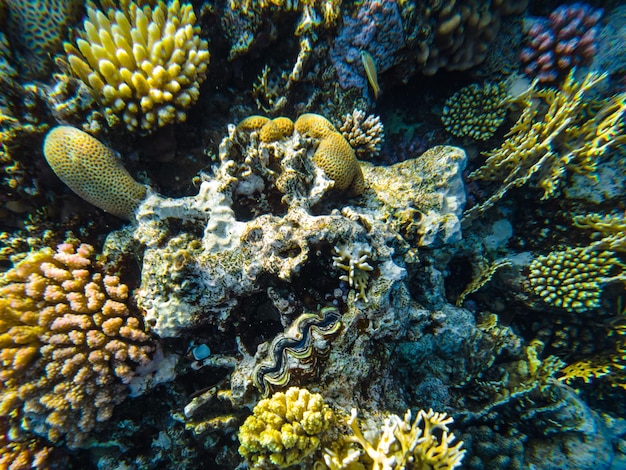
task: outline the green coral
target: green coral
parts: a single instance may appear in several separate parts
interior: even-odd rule
[[[334,414],[319,394],[312,394],[308,390],[293,387],[284,392],[275,393],[271,398],[261,400],[255,407],[252,415],[248,417],[239,430],[239,452],[252,468],[285,468],[302,463],[319,448],[323,434],[328,430],[334,420]]]

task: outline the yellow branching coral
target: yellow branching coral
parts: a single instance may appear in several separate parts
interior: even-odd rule
[[[286,468],[303,462],[319,448],[324,432],[328,430],[334,420],[333,412],[324,402],[320,394],[312,394],[307,390],[291,386],[285,393],[279,392],[266,399],[261,400],[255,407],[252,415],[248,417],[239,430],[239,452],[247,461],[252,468],[268,469],[273,468]]]
[[[129,1],[126,9],[108,9],[105,14],[89,1],[87,5],[87,18],[84,23],[84,29],[75,46],[66,42],[65,47],[71,71],[90,87],[95,97],[101,102],[108,122],[113,126],[122,121],[130,131],[138,129],[149,132],[173,122],[180,122],[186,119],[185,110],[198,100],[199,86],[205,78],[210,56],[207,43],[199,37],[200,28],[195,25],[196,18],[191,4],[172,0],[167,5],[160,0],[154,8],[147,6],[140,7],[136,2]]]
[[[371,260],[371,247],[364,243],[359,243],[351,246],[344,244],[340,244],[333,248],[333,266],[334,266],[346,272],[346,274],[340,276],[340,280],[347,282],[350,286],[358,292],[357,297],[361,299],[365,302],[368,302],[366,291],[368,285],[370,274],[374,268],[367,262]]]
[[[462,137],[468,136],[476,140],[489,140],[504,121],[507,111],[507,107],[504,103],[507,97],[505,81],[497,83],[472,84],[459,90],[446,100],[441,119],[447,131],[456,136]]]
[[[444,413],[420,410],[413,422],[410,410],[405,414],[404,419],[396,415],[389,416],[385,421],[379,437],[374,441],[367,439],[362,432],[357,422],[357,410],[353,409],[348,423],[354,435],[343,439],[358,443],[363,449],[367,457],[362,456],[357,460],[364,461],[368,458],[373,462],[367,467],[373,470],[388,469],[416,469],[451,470],[461,465],[465,452],[462,441],[455,443],[456,437],[452,434],[447,426],[453,422],[453,418],[448,416]],[[339,459],[326,452],[325,459],[327,465],[333,470],[349,468],[349,464],[355,461],[356,457],[353,451],[348,459]]]
[[[44,144],[44,156],[57,176],[80,197],[103,210],[119,217],[127,219],[131,218],[135,210],[146,194],[146,188],[136,181],[132,177],[121,164],[114,152],[92,136],[78,129],[67,126],[59,126],[51,130],[46,137]]]
[[[538,295],[547,303],[570,311],[581,312],[595,308],[600,304],[601,294],[603,286],[609,282],[626,279],[623,270],[626,266],[609,251],[598,251],[588,247],[567,248],[563,251],[554,251],[545,256],[539,256],[530,263],[527,284],[528,289]]]
[[[500,182],[501,186],[494,195],[481,204],[466,212],[465,217],[469,218],[489,208],[511,188],[525,184],[536,175],[540,186],[544,191],[542,199],[550,198],[555,194],[567,171],[574,171],[590,176],[595,171],[598,160],[612,146],[626,140],[623,130],[623,121],[626,108],[626,93],[616,95],[598,104],[586,99],[588,92],[607,76],[591,72],[580,83],[574,79],[573,73],[569,74],[560,89],[538,89],[534,86],[519,97],[524,107],[519,118],[510,131],[507,138],[501,147],[488,153],[486,163],[471,174],[469,178]]]
[[[126,384],[133,378],[135,366],[147,364],[154,348],[139,319],[128,310],[128,288],[115,276],[104,276],[93,267],[94,247],[84,244],[77,247],[67,243],[58,246],[57,251],[47,248],[31,253],[0,277],[0,377],[4,386],[0,389],[0,416],[18,422],[24,427],[56,443],[64,437],[71,448],[81,445],[95,424],[109,419],[115,406],[126,397]]]
[[[590,229],[599,234],[601,239],[593,244],[595,247],[622,253],[626,253],[626,213],[620,214],[608,214],[604,215],[595,213],[590,214],[575,216],[573,218],[574,225],[579,228]]]

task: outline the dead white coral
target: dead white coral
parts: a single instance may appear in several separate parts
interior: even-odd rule
[[[384,128],[379,116],[372,115],[366,116],[364,111],[356,109],[350,114],[346,114],[343,118],[343,123],[339,129],[344,137],[355,151],[359,159],[370,160],[375,158],[379,155],[384,138]]]
[[[350,287],[358,291],[358,297],[365,302],[368,302],[366,291],[370,275],[374,268],[367,262],[372,256],[371,247],[364,243],[355,243],[351,245],[343,244],[335,246],[333,250],[333,266],[348,272],[339,278],[348,283]]]

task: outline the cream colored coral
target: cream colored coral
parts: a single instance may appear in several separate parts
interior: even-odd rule
[[[366,291],[370,275],[374,268],[368,263],[368,259],[371,260],[371,247],[363,243],[357,243],[351,246],[343,244],[337,245],[333,250],[333,266],[337,267],[346,272],[346,274],[340,276],[340,280],[347,282],[350,286],[358,292],[358,298],[362,299],[364,302],[368,302]]]
[[[570,311],[581,312],[595,308],[600,305],[602,289],[605,284],[615,280],[626,280],[623,272],[625,265],[618,260],[611,251],[597,251],[585,247],[568,248],[563,251],[554,251],[545,256],[540,256],[533,260],[529,266],[528,283],[529,290],[540,296],[547,303]]]
[[[66,126],[61,126],[52,129],[46,137],[44,144],[44,156],[58,177],[78,195],[85,200],[105,211],[122,218],[130,219],[135,210],[146,194],[146,188],[134,180],[121,164],[114,152],[90,135],[78,129]]]
[[[199,86],[205,78],[210,56],[207,42],[199,37],[200,28],[196,24],[196,17],[191,4],[174,0],[166,4],[159,0],[154,8],[147,6],[141,7],[129,0],[127,8],[100,11],[91,1],[87,3],[87,18],[84,23],[84,29],[75,45],[66,43],[65,48],[72,72],[92,89],[95,97],[102,103],[106,117],[110,125],[115,125],[122,121],[129,130],[140,130],[150,132],[169,123],[185,121],[186,115],[185,110],[197,101],[199,94]]]
[[[313,157],[313,161],[335,183],[334,188],[340,190],[348,190],[355,195],[360,195],[365,189],[365,182],[361,168],[354,151],[348,142],[324,116],[313,114],[304,114],[299,117],[295,123],[295,128],[301,135],[311,137],[320,141]]]
[[[285,393],[279,392],[266,399],[261,400],[255,407],[252,415],[248,417],[239,430],[240,454],[245,457],[250,466],[257,469],[284,468],[303,463],[319,446],[323,435],[334,421],[333,411],[324,403],[321,395],[311,393],[305,389],[291,387]]]
[[[374,159],[379,155],[384,138],[384,128],[379,116],[372,115],[366,116],[365,112],[356,108],[352,113],[343,116],[343,122],[339,130],[355,151],[358,157],[362,159]]]
[[[109,419],[115,405],[123,400],[127,392],[126,384],[133,378],[135,367],[149,362],[153,346],[139,319],[132,315],[128,307],[128,289],[116,276],[104,276],[93,267],[94,248],[88,245],[61,244],[56,251],[48,248],[33,252],[0,277],[0,374],[4,385],[0,391],[0,416],[18,420],[23,427],[54,442],[65,439],[70,447],[80,446],[96,423]]]

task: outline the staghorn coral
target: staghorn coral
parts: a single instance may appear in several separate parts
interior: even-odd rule
[[[16,440],[10,438],[11,431],[4,420],[0,420],[0,468],[4,470],[15,470],[46,469],[51,468],[51,455],[53,448],[46,445],[38,439],[31,438],[25,439],[21,438]]]
[[[441,119],[447,131],[456,136],[461,137],[468,136],[476,140],[487,140],[492,137],[506,117],[507,107],[503,104],[507,97],[507,84],[503,81],[496,83],[486,83],[482,85],[472,84],[459,90],[446,100],[442,113]]]
[[[578,215],[573,217],[573,222],[576,227],[593,230],[601,238],[592,245],[598,249],[603,249],[617,252],[626,253],[626,213],[616,214],[605,214],[592,213],[584,215]]]
[[[600,159],[611,147],[624,141],[623,122],[626,105],[626,94],[618,94],[594,104],[587,100],[587,94],[606,77],[593,72],[586,75],[582,81],[576,81],[571,72],[559,89],[539,89],[532,87],[520,97],[524,107],[520,116],[509,132],[507,138],[500,147],[488,153],[486,163],[469,175],[470,179],[478,179],[499,182],[500,186],[494,194],[486,200],[465,213],[467,220],[483,212],[504,196],[509,189],[525,184],[534,177],[543,191],[542,200],[554,196],[569,170],[588,175],[593,174]]]
[[[15,51],[20,54],[20,58],[17,62],[26,79],[47,79],[52,65],[52,58],[60,49],[69,29],[82,13],[83,5],[83,0],[11,0],[7,5],[8,10],[7,29],[10,41]]]
[[[322,353],[320,343],[324,344],[326,338],[335,335],[341,327],[340,314],[335,307],[326,307],[321,309],[319,313],[304,313],[297,317],[285,333],[277,335],[268,347],[268,357],[255,367],[253,373],[253,379],[256,386],[265,398],[273,388],[284,387],[290,383],[290,370],[299,367],[301,373],[311,369],[310,364],[304,368],[305,362],[314,362],[316,355]]]
[[[109,125],[114,126],[122,122],[131,131],[139,130],[145,133],[149,133],[170,123],[181,122],[186,119],[186,109],[195,103],[199,96],[199,86],[204,81],[210,56],[207,43],[199,37],[200,28],[195,25],[196,18],[191,4],[174,0],[167,4],[160,0],[155,7],[146,6],[142,7],[130,0],[126,9],[109,8],[104,14],[90,1],[87,6],[87,18],[84,22],[84,29],[75,45],[66,43],[65,47],[71,71],[90,87],[96,99],[100,102]]]
[[[65,439],[69,447],[79,447],[96,424],[110,419],[114,406],[124,399],[136,366],[147,364],[154,348],[139,319],[132,315],[128,307],[128,288],[115,276],[104,276],[93,267],[94,248],[88,245],[61,244],[56,251],[46,248],[31,253],[0,278],[0,373],[4,386],[0,392],[0,416],[22,423],[23,427],[54,442]]]
[[[246,460],[251,467],[260,469],[285,468],[305,462],[319,447],[325,433],[334,422],[334,415],[331,409],[325,404],[321,395],[311,393],[307,390],[293,387],[284,392],[274,393],[271,398],[263,399],[254,407],[253,414],[247,418],[239,430],[239,452]]]
[[[366,454],[358,456],[358,462],[367,463],[372,470],[387,469],[426,469],[451,470],[461,465],[465,452],[462,448],[463,440],[453,444],[456,439],[454,433],[450,433],[448,425],[453,422],[453,418],[438,412],[420,410],[413,422],[410,409],[406,412],[404,419],[392,414],[385,421],[376,440],[365,437],[357,422],[357,410],[353,409],[348,423],[354,435],[342,437],[345,441],[358,443]],[[331,470],[357,468],[348,465],[357,461],[353,448],[348,455],[344,457],[326,449],[324,459]]]
[[[532,292],[538,295],[546,302],[557,307],[563,308],[569,311],[582,312],[598,307],[600,303],[602,288],[605,284],[619,280],[626,281],[626,276],[623,271],[626,266],[609,251],[598,251],[584,247],[568,248],[563,251],[554,251],[545,256],[540,256],[534,259],[529,266],[529,270],[527,287]],[[616,269],[620,270],[621,274],[613,274]]]
[[[567,75],[571,69],[579,65],[589,65],[593,60],[597,52],[596,36],[598,35],[598,23],[603,13],[603,9],[595,9],[584,3],[578,2],[568,5],[562,5],[558,7],[547,18],[533,18],[525,20],[526,45],[520,53],[520,59],[525,66],[524,70],[525,74],[543,83],[555,82]]]
[[[375,270],[368,262],[368,258],[371,258],[371,249],[366,243],[357,243],[349,246],[345,244],[339,244],[333,248],[333,265],[347,273],[340,276],[340,280],[347,282],[350,286],[358,292],[357,297],[366,302],[368,302],[366,291],[371,271]]]
[[[365,182],[361,168],[354,151],[347,141],[325,117],[315,114],[303,114],[295,121],[295,129],[303,136],[319,140],[318,146],[313,157],[313,161],[334,183],[334,188],[340,190],[347,190],[354,195],[360,195],[365,189]]]
[[[339,130],[354,150],[358,158],[362,159],[373,160],[379,155],[384,138],[384,128],[379,116],[372,115],[366,116],[365,112],[361,110],[355,109],[352,113],[346,114],[343,118],[343,122]]]
[[[132,177],[123,167],[114,152],[96,139],[83,131],[67,126],[61,126],[51,129],[46,137],[43,150],[46,159],[58,177],[78,195],[85,200],[105,211],[122,218],[130,219],[139,204],[146,194],[146,187],[135,181]]]

